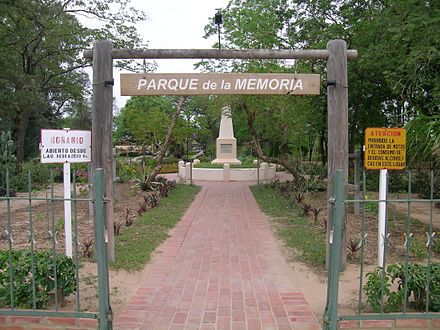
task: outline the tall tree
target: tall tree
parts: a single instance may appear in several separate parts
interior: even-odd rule
[[[292,157],[293,152],[298,156],[302,155],[303,145],[307,148],[309,144],[308,140],[304,138],[306,129],[309,137],[315,133],[326,140],[325,127],[324,99],[320,96],[320,106],[316,108],[316,102],[312,102],[311,98],[290,97],[253,98],[241,98],[236,108],[246,111],[247,119],[247,124],[256,152],[264,160],[283,165],[287,169],[299,180],[299,175],[296,164]],[[262,48],[283,49],[294,48],[298,40],[294,32],[294,23],[298,16],[292,1],[246,1],[234,0],[229,3],[228,7],[224,10],[223,41],[223,47],[232,48]],[[298,70],[302,72],[321,72],[325,66],[310,61],[248,60],[246,61],[225,61],[217,63],[210,61],[200,62],[207,70],[236,71],[241,72],[261,72],[294,73]],[[205,28],[207,37],[215,32],[215,27],[212,23]],[[323,147],[319,150],[323,152],[327,149]],[[320,157],[325,161],[325,156]]]
[[[350,149],[362,143],[364,129],[369,126],[403,126],[406,122],[419,115],[434,116],[439,114],[440,104],[439,98],[440,82],[438,75],[440,60],[440,2],[435,0],[394,0],[376,1],[340,0],[336,1],[322,0],[265,0],[261,1],[241,0],[232,0],[223,12],[224,17],[222,45],[228,48],[270,48],[274,49],[295,48],[325,48],[328,40],[339,38],[346,40],[349,48],[358,50],[359,56],[357,60],[349,62],[349,133]],[[271,61],[225,61],[216,63],[210,62],[202,62],[208,70],[249,70],[250,63],[260,63],[260,68],[256,71],[272,71],[275,63]],[[321,63],[306,61],[313,71],[325,75],[325,68]],[[215,24],[209,24],[205,29],[207,36],[215,33]],[[277,61],[277,65],[288,68],[290,64]],[[316,103],[316,114],[325,107]],[[325,131],[321,130],[319,134],[321,140],[325,139]],[[323,142],[321,149],[325,149]]]
[[[115,118],[116,129],[115,134],[115,139],[121,142],[132,142],[145,147],[154,154],[158,151],[166,135],[167,128],[171,122],[169,117],[172,112],[172,98],[156,96],[149,97],[141,96],[137,96],[131,98]]]
[[[141,45],[141,41],[134,28],[131,24],[146,18],[145,14],[128,7],[128,0],[94,1],[70,0],[2,0],[0,4],[0,11],[2,15],[0,22],[0,85],[3,91],[0,96],[1,118],[0,126],[8,126],[12,128],[14,139],[16,143],[17,161],[22,162],[26,155],[25,143],[27,135],[32,132],[29,129],[29,122],[43,122],[37,118],[44,118],[47,124],[54,126],[56,120],[60,119],[66,108],[86,98],[87,76],[80,70],[91,64],[82,59],[82,50],[89,48],[95,39],[111,39],[117,47],[132,47]],[[80,16],[98,19],[99,28],[87,28],[78,20]]]

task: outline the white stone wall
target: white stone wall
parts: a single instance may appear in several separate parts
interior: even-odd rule
[[[206,168],[192,168],[192,180],[218,181],[257,181],[257,168],[244,168],[240,169],[234,168],[230,168],[229,164],[224,164],[223,169],[219,168],[218,169]],[[267,163],[261,163],[259,170],[259,181],[270,181],[274,179],[276,174],[276,165],[270,165],[269,167]],[[180,161],[178,165],[179,171],[179,177],[184,180],[189,181],[190,179],[190,164]]]

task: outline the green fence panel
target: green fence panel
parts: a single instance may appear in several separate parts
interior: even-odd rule
[[[408,171],[407,198],[399,198],[382,200],[376,199],[366,199],[367,193],[366,185],[367,179],[366,172],[363,173],[363,195],[358,199],[344,199],[344,192],[342,171],[337,169],[332,180],[332,191],[330,203],[333,222],[333,226],[330,230],[331,234],[329,240],[330,247],[327,296],[327,302],[324,314],[323,329],[337,329],[341,320],[387,320],[410,319],[440,319],[440,313],[431,311],[435,296],[436,310],[440,308],[440,293],[438,289],[440,282],[440,266],[433,261],[435,231],[433,227],[433,207],[440,199],[434,199],[434,172],[430,172],[430,197],[426,198],[413,198],[413,173]],[[390,234],[394,234],[394,243],[396,239],[396,232],[389,228],[387,220],[385,226],[383,267],[377,267],[379,290],[377,312],[366,312],[364,309],[366,301],[364,301],[365,287],[364,279],[367,235],[366,230],[367,223],[366,208],[369,203],[386,203],[387,211],[390,205],[399,203],[407,205],[406,219],[403,224],[402,241],[404,249],[403,261],[396,264],[398,268],[391,268],[387,266],[388,247],[391,240]],[[339,282],[339,270],[340,251],[339,246],[341,239],[343,219],[343,210],[345,206],[354,203],[359,203],[361,207],[361,215],[359,233],[360,237],[359,294],[355,315],[340,315],[338,310]],[[414,256],[412,245],[416,243],[416,238],[413,233],[416,224],[412,221],[413,204],[427,204],[429,220],[426,226],[426,245],[427,257],[414,262],[410,262]],[[401,308],[401,312],[389,312],[390,283],[393,279],[395,287],[399,280],[400,286],[392,288],[399,291],[402,296],[396,295],[397,306]],[[422,269],[424,276],[416,278],[413,274],[418,269]],[[418,299],[423,299],[424,303],[421,309],[416,310]],[[399,306],[399,297],[403,297]],[[399,260],[395,255],[393,260]],[[421,288],[418,292],[417,286]]]
[[[68,258],[73,261],[75,278],[76,294],[74,305],[74,311],[61,311],[61,298],[59,294],[60,282],[59,271],[60,265],[57,264],[60,257],[57,239],[57,224],[55,220],[55,213],[56,203],[66,200],[55,196],[53,171],[51,172],[50,183],[50,197],[40,197],[32,196],[32,172],[28,172],[28,190],[26,196],[16,197],[11,197],[10,180],[10,173],[6,169],[6,195],[0,199],[6,202],[6,215],[5,228],[0,228],[1,232],[5,232],[7,255],[6,265],[9,269],[6,275],[7,279],[2,285],[8,286],[9,299],[5,301],[6,305],[0,309],[0,316],[25,316],[85,318],[98,319],[100,329],[112,329],[112,314],[109,299],[109,287],[107,251],[105,220],[105,191],[103,169],[96,169],[94,187],[95,185],[95,194],[90,198],[78,198],[76,191],[76,178],[73,174],[73,192],[71,200],[73,207],[72,227],[73,231],[73,258]],[[95,247],[96,253],[95,257],[98,270],[98,287],[99,307],[97,312],[81,312],[81,303],[79,259],[78,213],[77,207],[77,202],[94,202]],[[52,279],[48,287],[53,287],[54,310],[41,309],[39,301],[39,290],[37,280],[40,265],[36,265],[37,246],[36,241],[34,215],[33,209],[35,201],[46,201],[50,207],[49,221],[50,247],[47,251],[53,260],[49,260],[52,264],[50,272]],[[15,303],[18,294],[17,279],[17,262],[20,255],[14,244],[14,233],[13,229],[15,225],[12,215],[12,203],[19,200],[28,200],[28,221],[24,221],[24,227],[28,234],[28,252],[24,252],[31,260],[29,285],[31,293],[28,303],[30,308],[25,310]]]

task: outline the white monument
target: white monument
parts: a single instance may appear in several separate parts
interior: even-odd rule
[[[237,151],[236,140],[234,136],[233,129],[232,119],[230,107],[227,106],[222,109],[221,121],[220,124],[219,136],[216,141],[216,159],[211,162],[213,164],[241,164],[241,161],[236,158]]]

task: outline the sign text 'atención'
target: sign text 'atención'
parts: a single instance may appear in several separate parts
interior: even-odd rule
[[[377,169],[400,170],[406,168],[406,130],[403,128],[367,128],[365,132],[365,140],[364,165],[366,169]]]

